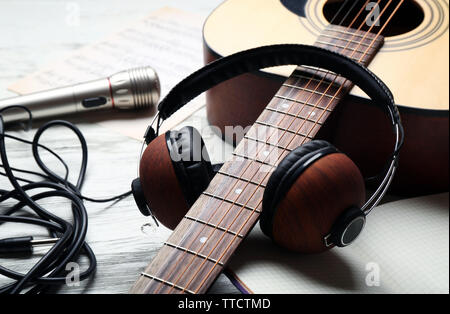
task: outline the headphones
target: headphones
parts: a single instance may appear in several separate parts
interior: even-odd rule
[[[279,164],[271,175],[265,188],[260,223],[262,231],[280,245],[292,250],[308,253],[319,252],[335,246],[344,247],[353,242],[364,228],[367,216],[381,200],[387,191],[397,169],[400,150],[404,140],[404,133],[399,113],[391,93],[382,81],[364,66],[342,55],[317,47],[301,45],[274,45],[248,50],[217,60],[194,73],[178,84],[159,104],[158,113],[144,135],[147,146],[140,162],[140,177],[132,182],[132,191],[139,209],[146,216],[152,216],[169,228],[174,229],[203,191],[207,188],[219,165],[213,166],[210,161],[203,141],[198,131],[191,127],[186,127],[178,131],[170,131],[158,136],[161,123],[195,97],[222,82],[242,74],[269,67],[285,65],[302,65],[320,68],[340,74],[361,88],[375,103],[386,111],[391,121],[395,138],[395,145],[383,179],[371,197],[364,203],[366,197],[363,177],[355,164],[348,157],[326,141],[314,140],[291,151]],[[316,206],[312,200],[323,201],[316,198],[319,190],[323,193],[334,196],[329,202],[330,206]],[[314,173],[319,180],[312,180]]]

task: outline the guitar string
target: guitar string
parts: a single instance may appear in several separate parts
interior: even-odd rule
[[[404,1],[405,0],[401,0],[388,19],[384,25],[377,34],[375,38],[373,40],[371,44],[371,47],[375,42],[376,40],[384,30],[392,18],[396,13]],[[215,263],[208,273],[206,275],[202,281],[199,286],[194,292],[197,293],[200,288],[201,290],[201,288],[208,278],[217,265],[217,263]],[[236,236],[234,236],[230,243],[228,245],[225,249],[222,254],[217,260],[220,261],[231,245],[232,245],[236,238]],[[254,211],[252,213],[247,219],[238,231],[237,234],[239,234],[243,228],[247,225],[247,223],[251,217],[253,215]],[[389,2],[385,8],[380,14],[380,15],[377,20],[382,16],[392,1],[389,1]],[[185,290],[189,287],[190,282],[186,285]],[[364,55],[369,51],[370,47],[366,49],[366,51]],[[194,274],[191,280],[194,278],[200,269],[199,269],[196,274]],[[367,35],[373,27],[374,26],[372,26],[368,33],[364,36],[365,38]],[[263,200],[260,200],[260,204],[261,202]],[[362,56],[360,60],[362,60]],[[231,226],[228,228],[231,228],[232,224]],[[220,239],[219,242],[221,241]]]
[[[235,203],[236,202],[235,200],[227,212],[228,213],[229,211]],[[220,222],[219,221],[219,225],[226,216],[226,213],[222,218]],[[314,77],[315,75],[311,79],[306,86],[310,86],[309,85]],[[198,236],[204,230],[202,230],[198,233],[197,238]],[[316,91],[320,85],[319,83],[316,87]],[[216,227],[214,229],[218,228],[217,227],[217,223],[216,225],[212,225]],[[299,112],[300,112],[304,109],[302,107]],[[229,194],[233,189],[230,189]],[[190,264],[192,264],[193,260],[192,259]],[[203,244],[202,247],[201,246],[200,251],[203,247]],[[249,167],[251,163],[250,163],[247,168]],[[211,232],[213,233],[215,230]],[[354,6],[353,4],[352,9]],[[290,110],[289,108],[288,113]],[[321,83],[323,81],[322,79]],[[310,99],[312,96],[311,94],[311,96]],[[309,100],[308,98],[308,100],[307,103]],[[193,259],[195,258],[194,256]],[[204,229],[203,227],[202,229]],[[306,106],[306,103],[305,104]],[[282,120],[283,122],[283,119]],[[245,173],[245,170],[244,171]],[[236,183],[237,185],[237,182]],[[226,200],[226,197],[225,198]],[[195,242],[195,239],[194,240]],[[181,275],[182,277],[182,274]]]
[[[197,289],[196,291],[198,291],[214,269],[216,267],[217,263],[216,263],[209,272],[204,279]],[[232,240],[219,258],[219,262],[223,256],[228,250],[228,249],[232,243],[233,243],[236,238],[236,235]],[[239,230],[238,233],[247,225],[248,220],[250,220],[252,215],[255,212],[253,211],[251,215],[247,219]],[[191,280],[185,288],[189,287],[190,283],[195,277],[196,275],[200,269],[199,269],[196,274],[194,274]],[[211,251],[211,253],[215,249],[222,239],[224,235],[224,233],[221,238],[216,245]],[[361,61],[367,53],[370,48],[368,48],[366,52],[361,58]],[[233,225],[235,220],[231,223],[231,225],[228,229]],[[256,191],[256,188],[254,192],[250,197],[249,200],[253,195]],[[372,44],[377,40],[375,38]],[[367,35],[367,33],[365,37],[364,35],[364,39]],[[323,115],[325,111],[321,114]],[[332,101],[331,99],[330,104]],[[307,140],[307,138],[304,139]]]
[[[216,266],[216,263],[206,276],[200,285],[195,292],[196,293],[201,288],[203,284],[209,276]],[[235,238],[233,238],[233,240],[231,242],[224,251],[222,255],[220,256],[218,260],[220,261],[220,260],[226,252],[231,244],[234,242]],[[403,1],[402,0],[394,11],[394,14],[400,6]],[[245,226],[247,222],[244,223],[244,224],[238,232]],[[387,24],[390,20],[393,15],[387,20],[389,21],[385,24],[387,25]],[[383,31],[381,29],[379,34]],[[246,220],[250,219],[250,217]],[[187,287],[189,286],[188,284]],[[384,30],[384,27],[383,28]]]
[[[203,281],[202,283],[197,290],[197,292],[199,288],[200,289],[203,283],[215,267],[217,265],[214,265],[214,266],[211,270],[208,275]],[[212,251],[214,251],[215,247],[219,244],[224,235],[223,235],[217,244],[213,249]],[[189,287],[190,283],[195,276],[197,274],[194,274],[193,278],[191,280],[188,284]],[[239,229],[241,230],[247,223],[246,221],[243,226]],[[226,251],[225,251],[219,259],[219,261],[222,257],[226,252]],[[229,250],[228,249],[228,248],[232,243],[229,244],[227,248],[226,250]],[[237,238],[235,237],[231,242],[235,242],[233,241]],[[234,223],[234,221],[233,221],[231,225],[235,224]],[[246,220],[248,221],[251,217],[250,217]],[[305,138],[304,141],[308,139],[306,138]],[[255,189],[255,192],[253,194],[257,191]],[[362,56],[361,60],[363,58]],[[228,228],[229,229],[231,226]],[[331,101],[330,102],[331,104]]]
[[[353,10],[359,2],[361,0],[357,0],[356,2],[355,0],[352,6],[347,12],[345,16],[343,17],[338,25],[342,26],[344,22],[348,17]],[[369,1],[365,1],[367,2],[362,6],[361,10],[362,11],[355,16],[359,18],[359,16],[365,7],[366,7],[370,0]],[[354,20],[348,25],[353,25],[354,21],[355,23],[355,18]],[[330,24],[334,23],[331,20]]]
[[[237,199],[230,205],[230,207],[224,215],[219,223],[226,217],[228,213],[236,203]],[[250,199],[251,198],[249,198],[244,206],[236,216],[231,225],[233,225],[236,220],[240,215],[243,209],[247,204]],[[182,274],[180,274],[176,282],[182,277],[184,273],[190,266],[194,260],[195,256],[194,256],[190,263],[185,269]],[[210,256],[217,246],[221,241],[225,235],[225,232],[211,251],[208,257]],[[306,120],[303,120],[303,122],[300,127],[296,133],[297,136],[299,134],[298,133],[302,128]],[[322,79],[318,85],[316,86],[316,90],[317,90],[325,78],[322,78]],[[198,270],[195,274],[197,274],[206,260],[200,265],[200,266]],[[255,193],[262,182],[256,187],[256,188],[253,194]],[[211,231],[211,235],[214,233],[217,228],[215,228]],[[311,98],[313,94],[311,94],[309,98],[306,102],[307,104]],[[310,112],[310,115],[317,107],[317,105],[313,107],[313,111]],[[280,138],[284,138],[282,137],[287,134],[286,130]],[[194,278],[193,276],[192,278],[187,285],[188,287],[190,283]],[[250,183],[247,183],[244,188],[245,189],[249,184]],[[293,124],[295,120],[294,120],[289,124],[291,125]],[[323,94],[319,101],[320,102],[324,95]],[[313,80],[309,80],[307,87],[309,83]],[[300,113],[303,109],[303,108],[298,112]],[[205,244],[199,249],[201,250]],[[351,26],[351,25],[347,28],[348,30]],[[281,120],[281,122],[283,121],[285,117]],[[227,231],[231,228],[229,227],[228,227]],[[349,42],[348,41],[347,48],[349,44]],[[267,159],[270,155],[270,153],[267,157]],[[328,88],[326,92],[325,93],[327,92],[329,88]],[[305,142],[303,141],[302,145]],[[353,35],[352,40],[354,37]],[[270,150],[273,151],[274,149]],[[284,148],[283,153],[285,150]],[[258,150],[257,155],[259,152]],[[266,177],[268,174],[267,172]],[[289,125],[288,128],[290,127]],[[244,172],[245,174],[245,169]],[[253,175],[252,178],[254,177]]]
[[[217,265],[217,262],[210,270],[206,275],[198,287],[195,292],[199,291]],[[224,250],[221,256],[219,256],[217,260],[220,261],[222,258],[228,251],[230,247],[235,241],[236,237],[233,238]],[[248,222],[252,217],[255,211],[253,211],[246,220],[238,231],[239,234],[243,228],[247,226]],[[321,118],[326,111],[323,111],[321,115],[311,129],[308,135],[312,132],[316,124]],[[221,238],[218,240],[216,246],[210,251],[213,252],[222,240],[224,236],[224,233]],[[336,94],[325,109],[327,109],[333,101],[335,97],[340,91],[344,85],[342,85],[340,89],[336,93]],[[200,268],[192,277],[190,282],[186,286],[187,289],[190,284],[200,270]],[[237,218],[241,214],[239,213],[235,218],[227,230],[233,226]],[[256,192],[259,186],[258,186],[250,196],[247,202],[251,199]],[[307,141],[309,136],[304,139],[302,144]],[[362,60],[367,52],[361,57],[360,61]],[[260,200],[257,206],[261,204],[262,200]],[[247,204],[247,203],[243,205],[245,206]],[[365,39],[365,35],[363,39]],[[369,47],[367,51],[370,49]],[[354,54],[355,50],[352,55]],[[293,138],[291,141],[292,142]]]
[[[219,205],[217,205],[215,210],[208,218],[207,222],[203,225],[201,229],[197,234],[186,247],[189,251],[193,244],[206,227],[206,225],[210,223],[212,218],[214,217],[218,210],[222,205],[224,201],[237,185],[238,181],[235,182],[235,183],[229,190],[226,194],[223,200],[220,201]],[[169,271],[168,279],[172,275],[174,271],[183,257],[185,252],[182,253]],[[335,15],[331,21],[331,23],[335,21],[344,8],[346,7],[350,0],[346,0],[344,3]],[[163,286],[163,282],[160,282],[159,286],[155,292],[156,294]],[[352,10],[359,1],[355,1],[350,10]],[[181,243],[186,240],[186,235],[178,242]],[[243,174],[249,168],[252,162],[248,164],[247,169],[244,169]],[[225,217],[224,217],[216,224],[216,226],[220,225],[220,224]],[[288,111],[292,108],[296,106],[293,102],[291,106]],[[301,80],[300,78],[295,82],[297,83]],[[289,93],[286,97],[286,101],[289,96]],[[306,86],[313,80],[311,79]],[[293,89],[290,93],[294,93]],[[203,244],[200,249],[200,251],[203,247]],[[319,73],[317,70],[315,74]],[[343,20],[339,23],[342,24]],[[150,283],[153,279],[148,282]],[[192,260],[190,264],[194,261]],[[302,111],[300,110],[299,114]],[[187,266],[188,267],[191,265]]]
[[[366,52],[361,59],[365,56],[366,53],[367,55],[367,51],[371,48],[368,48]],[[375,40],[374,39],[374,41],[375,41]],[[305,140],[306,140],[306,139],[305,138]],[[244,225],[245,225],[245,224],[244,223]],[[220,240],[219,241],[220,243]]]
[[[225,218],[227,214],[235,204],[237,200],[237,198],[230,206],[230,207],[221,220],[218,224],[219,226],[221,222],[224,218]],[[190,265],[188,265],[183,273],[178,277],[177,282],[183,275]],[[320,85],[321,87],[321,84],[325,78],[322,78],[322,79],[318,85],[316,87],[316,91]],[[240,212],[235,218],[231,225],[233,225],[235,220],[240,216]],[[214,233],[217,228],[217,227],[210,233],[212,234]],[[309,100],[312,96],[312,93],[310,97],[306,102],[307,104]],[[192,264],[193,260],[196,257],[194,256],[190,264]],[[307,87],[312,80],[312,79],[308,82]],[[323,98],[324,95],[323,94],[319,101]],[[317,108],[317,105],[313,107],[313,109]],[[204,245],[201,246],[200,251],[201,251]],[[256,189],[262,184],[260,183]],[[245,189],[248,185],[248,184],[243,188]],[[348,30],[351,26],[353,25],[349,25]],[[302,125],[299,130],[303,127],[303,123]],[[284,132],[283,137],[286,133],[288,132]],[[304,109],[302,108],[301,108],[300,112]],[[295,120],[291,122],[291,126],[292,124]],[[305,123],[306,119],[302,122]],[[220,242],[223,237],[218,241]],[[244,170],[244,174],[245,172],[247,170]],[[287,111],[290,112],[290,109]],[[336,44],[335,47],[337,48]],[[200,234],[202,231],[201,229]],[[364,5],[363,9],[365,7]],[[362,11],[363,10],[359,11],[362,12]],[[250,162],[249,166],[251,164]],[[248,165],[247,169],[249,167]],[[217,247],[217,246],[218,245],[214,246]],[[359,12],[358,15],[360,14]],[[281,123],[283,120],[282,118],[282,120]],[[304,105],[303,107],[305,107]],[[327,90],[328,92],[328,89]],[[236,183],[237,185],[237,182]],[[248,204],[248,201],[247,202]],[[241,211],[242,213],[242,210]],[[224,237],[224,234],[223,235]],[[198,235],[197,236],[198,238]]]
[[[236,216],[232,222],[230,227],[228,227],[227,232],[235,222],[236,220],[240,215],[243,209],[247,204],[253,195],[261,184],[261,182],[255,189],[254,191],[243,207],[242,206],[241,210]],[[212,253],[217,247],[222,240],[225,235],[225,232],[220,238],[209,254],[210,256]],[[197,274],[201,269],[201,268],[205,262],[205,260],[200,266],[197,272],[193,275],[191,279],[186,286],[188,287]],[[307,120],[303,120],[303,122],[300,127],[299,130],[300,131],[306,121]],[[319,100],[319,104],[321,100],[325,94],[324,93],[320,99]],[[324,77],[320,83],[317,87],[316,90],[318,87],[323,81]],[[304,143],[307,138],[304,138],[302,145]],[[244,225],[239,229],[241,230],[246,224],[245,222]],[[233,206],[237,200],[235,200],[231,206]],[[201,287],[206,278],[205,279],[197,290]],[[250,216],[247,220],[251,218],[253,211]],[[330,85],[326,91],[324,92],[326,93],[331,85]],[[210,273],[214,269],[215,265],[211,270]],[[265,177],[267,177],[268,173],[267,172]],[[291,141],[292,143],[292,140],[296,137],[293,137]],[[212,234],[215,230],[214,230],[210,233]],[[311,113],[315,111],[311,111],[310,114],[311,116]],[[285,132],[282,137],[287,133]],[[314,106],[315,109],[318,106]],[[295,120],[290,123],[292,124]],[[220,258],[224,255],[222,253],[222,255]],[[234,239],[231,241],[234,242]],[[348,47],[349,43],[347,43]],[[284,148],[283,153],[285,150]],[[247,183],[246,188],[248,185]]]

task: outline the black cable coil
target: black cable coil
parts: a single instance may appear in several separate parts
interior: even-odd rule
[[[24,291],[29,294],[48,292],[52,286],[66,284],[66,265],[77,260],[81,254],[87,256],[89,263],[88,268],[80,273],[79,280],[85,280],[95,272],[97,264],[95,254],[85,241],[88,225],[88,215],[83,201],[100,202],[106,202],[117,201],[131,195],[131,191],[106,199],[95,199],[82,196],[81,191],[86,173],[88,158],[88,150],[86,141],[80,130],[70,122],[59,120],[52,121],[45,124],[38,129],[32,141],[28,141],[5,133],[4,123],[1,113],[13,107],[7,107],[0,110],[0,153],[1,161],[0,168],[5,169],[0,174],[7,177],[14,188],[8,191],[0,188],[0,204],[8,200],[16,200],[15,204],[0,214],[0,226],[6,222],[23,223],[41,226],[47,229],[52,237],[59,239],[37,263],[25,274],[8,269],[0,265],[0,274],[10,278],[15,281],[0,288],[0,293],[6,293],[15,294]],[[69,168],[65,161],[54,151],[38,142],[45,131],[56,126],[65,127],[75,133],[81,145],[82,155],[81,165],[76,185],[68,182]],[[5,138],[31,145],[34,159],[43,173],[11,167],[6,153]],[[73,221],[70,222],[50,212],[36,202],[49,197],[60,197],[69,200],[72,205]],[[65,168],[65,174],[64,178],[56,174],[45,165],[39,154],[39,148],[46,151],[58,159]],[[35,175],[41,177],[41,181],[33,181],[16,176],[13,172]],[[37,215],[35,217],[21,216],[15,213],[26,207],[30,209]],[[13,106],[27,111],[29,116],[28,129],[31,127],[32,117],[31,113],[27,108],[20,106]],[[29,192],[37,189],[46,190],[30,196]]]

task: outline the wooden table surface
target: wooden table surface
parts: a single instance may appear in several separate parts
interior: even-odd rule
[[[168,1],[154,0],[99,0],[95,1],[81,0],[62,1],[54,0],[0,0],[0,32],[2,40],[0,44],[0,99],[15,95],[6,90],[8,85],[55,59],[60,58],[76,49],[99,40],[137,19],[143,18],[153,10],[163,6],[170,6],[194,12],[205,17],[222,1],[218,0],[172,0]],[[74,287],[64,286],[58,291],[64,293],[126,293],[171,232],[163,227],[155,228],[151,220],[141,215],[130,197],[110,207],[104,204],[87,203],[89,218],[89,229],[87,239],[98,259],[98,268],[94,277]],[[118,194],[129,190],[131,181],[137,176],[138,157],[141,145],[139,141],[118,134],[94,123],[87,123],[77,117],[68,119],[77,124],[85,135],[89,148],[89,161],[86,181],[83,190],[84,195],[100,198]],[[71,165],[73,181],[80,162],[80,148],[73,135],[67,131],[55,130],[45,135],[42,142],[58,151]],[[13,166],[36,170],[30,147],[7,140],[8,155]],[[0,238],[25,235],[47,236],[45,229],[8,223],[0,226]],[[34,259],[15,257],[0,257],[0,265],[24,272],[47,250],[41,247],[35,250]],[[68,203],[56,198],[42,201],[43,206],[66,217],[71,217]],[[236,293],[237,291],[225,277],[221,276],[211,289],[211,293]],[[205,111],[201,110],[183,124],[205,124]],[[10,133],[30,140],[34,133],[18,130]],[[227,156],[216,150],[211,158],[219,161]],[[51,158],[45,159],[61,174],[61,167]],[[10,186],[6,178],[0,177],[0,186],[5,189]],[[221,141],[212,134],[205,141],[217,143]],[[10,281],[0,276],[0,285]],[[8,204],[1,204],[0,212],[4,211]],[[81,259],[81,268],[85,267],[85,260]]]

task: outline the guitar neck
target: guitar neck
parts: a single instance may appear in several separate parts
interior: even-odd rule
[[[280,89],[236,148],[231,159],[222,168],[179,224],[152,262],[141,275],[131,290],[131,293],[205,293],[210,286],[223,269],[240,243],[251,230],[257,221],[261,212],[264,189],[272,171],[290,151],[314,138],[342,98],[349,92],[352,84],[343,78],[324,70],[303,66],[297,68]],[[367,66],[383,44],[383,38],[373,34],[337,26],[329,26],[318,38],[314,45],[341,53]]]

